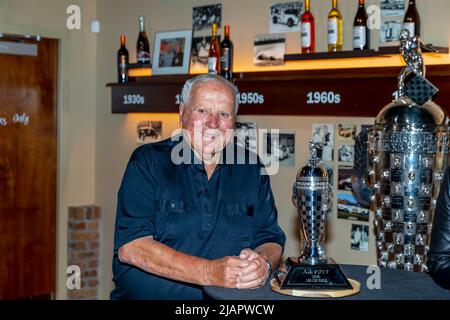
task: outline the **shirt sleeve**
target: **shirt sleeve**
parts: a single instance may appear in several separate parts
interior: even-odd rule
[[[282,248],[283,253],[286,239],[285,235],[278,223],[278,215],[272,191],[271,189],[269,176],[261,173],[259,177],[258,195],[258,199],[255,210],[255,215],[257,229],[256,229],[254,241],[252,247],[254,249],[265,243],[278,243]]]
[[[430,249],[428,255],[427,265],[429,269],[430,276],[441,286],[447,289],[450,289],[450,167],[448,167],[445,176],[443,183],[442,181],[440,192],[437,201],[431,237]]]
[[[150,167],[141,149],[137,148],[133,153],[126,168],[118,194],[118,200],[116,216],[115,233],[115,240],[114,251],[116,252],[125,244],[142,237],[155,235],[155,225],[156,209],[155,202],[152,198],[156,191],[156,182],[150,171]]]

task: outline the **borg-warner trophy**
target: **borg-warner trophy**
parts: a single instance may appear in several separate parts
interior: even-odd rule
[[[439,91],[425,77],[425,68],[421,53],[421,42],[419,37],[410,37],[408,31],[403,30],[401,34],[401,53],[407,65],[402,71],[398,79],[398,99],[383,108],[378,115],[373,126],[367,133],[367,170],[354,170],[355,179],[362,182],[365,174],[367,187],[372,190],[372,195],[368,194],[371,211],[376,212],[374,220],[378,263],[381,266],[418,272],[426,271],[426,257],[429,246],[435,205],[444,171],[448,164],[449,141],[448,118],[444,110],[430,99]],[[361,192],[361,188],[356,188],[355,193]],[[355,163],[360,162],[357,158]]]
[[[332,190],[327,171],[317,154],[317,146],[310,141],[310,153],[307,164],[298,171],[293,189],[293,203],[298,212],[300,223],[300,228],[303,241],[303,251],[300,257],[290,257],[280,268],[274,279],[278,281],[277,287],[272,285],[272,289],[281,293],[287,293],[281,291],[289,289],[313,290],[353,290],[352,286],[340,267],[330,258],[326,258],[321,242],[323,235],[327,213],[332,205],[333,199]]]

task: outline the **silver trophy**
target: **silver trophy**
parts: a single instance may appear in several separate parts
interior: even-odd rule
[[[310,141],[310,154],[306,165],[298,171],[293,189],[293,194],[292,201],[298,212],[300,223],[300,228],[303,241],[303,251],[300,257],[290,257],[284,264],[277,276],[281,285],[281,289],[290,289],[288,288],[317,290],[326,289],[351,289],[352,287],[347,278],[338,265],[331,258],[327,258],[322,247],[321,243],[323,236],[326,216],[333,203],[333,196],[328,174],[317,155],[317,146]]]
[[[383,108],[378,115],[373,126],[368,132],[367,177],[367,185],[374,192],[370,196],[370,208],[375,214],[375,229],[378,264],[385,267],[419,272],[426,271],[426,257],[429,246],[435,205],[444,171],[448,164],[449,141],[448,118],[444,110],[430,100],[437,90],[425,77],[425,68],[420,50],[421,42],[418,37],[409,37],[409,33],[404,30],[401,35],[401,52],[407,64],[399,76],[398,99]]]
[[[328,263],[321,244],[327,213],[331,207],[333,202],[332,190],[327,171],[325,167],[321,164],[321,160],[317,156],[317,148],[315,144],[310,141],[310,155],[306,165],[298,171],[293,189],[292,201],[298,212],[300,224],[300,229],[303,242],[303,252],[299,259],[299,262],[311,265]]]

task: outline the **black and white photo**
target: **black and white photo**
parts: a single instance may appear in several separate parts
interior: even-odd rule
[[[244,122],[236,122],[236,134],[235,136],[237,144],[253,152],[257,153],[257,147],[258,149],[257,140],[257,134],[256,123]]]
[[[364,208],[360,207],[357,201],[351,193],[347,194],[348,193],[339,193],[337,197],[337,208],[338,218],[359,221],[369,221],[369,209]]]
[[[338,169],[338,190],[351,191],[353,191],[352,187],[351,178],[351,177],[353,173],[353,167],[349,166],[339,166]]]
[[[260,34],[255,36],[254,41],[254,64],[258,66],[276,65],[280,65],[284,63],[284,58],[286,47],[285,40],[285,36],[283,35]]]
[[[199,36],[192,39],[191,61],[191,65],[190,67],[192,72],[208,72],[208,65],[207,67],[210,46],[211,36]],[[219,42],[221,41],[220,36],[216,36],[219,38]]]
[[[317,144],[321,146],[320,152],[322,154],[318,156],[324,161],[333,161],[334,145],[334,124],[318,123],[312,125],[312,141]]]
[[[343,144],[338,146],[338,161],[341,162],[352,164],[354,163],[354,145],[352,144]]]
[[[387,43],[397,41],[400,39],[400,33],[402,25],[402,22],[398,20],[388,20],[390,21],[386,21],[382,22],[380,33],[380,42],[385,43]]]
[[[351,233],[351,248],[352,250],[363,251],[368,251],[368,246],[369,230],[368,226],[364,225],[356,224],[352,224]]]
[[[382,17],[403,17],[405,13],[405,1],[403,0],[381,0],[380,4],[381,14]]]
[[[140,121],[137,125],[137,140],[138,144],[142,144],[147,143],[159,141],[162,139],[162,122],[160,121]]]
[[[271,163],[278,161],[280,166],[295,166],[295,133],[280,132],[277,139],[270,134],[272,133],[266,133],[267,141],[267,149],[266,154],[269,158]]]
[[[211,30],[212,24],[215,23],[217,24],[219,29],[221,27],[222,13],[222,4],[215,4],[213,5],[201,6],[193,8],[193,31],[196,32],[208,30]]]
[[[302,13],[303,5],[303,1],[294,1],[296,2],[281,3],[275,4],[270,7],[269,24],[269,32],[272,33],[299,32],[301,27],[300,18]]]

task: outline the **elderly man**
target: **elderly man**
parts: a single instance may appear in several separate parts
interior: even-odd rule
[[[113,270],[116,287],[111,294],[111,299],[203,299],[201,286],[209,285],[243,289],[261,287],[267,281],[272,267],[279,263],[286,238],[277,221],[277,212],[268,176],[263,174],[261,162],[238,164],[224,152],[231,146],[236,150],[240,149],[232,143],[237,109],[237,88],[226,80],[214,75],[201,75],[187,81],[183,89],[180,115],[183,132],[178,138],[142,146],[135,150],[127,166],[119,192],[115,234],[115,254],[113,262]],[[174,157],[174,150],[181,145],[188,148],[181,148],[185,160],[180,164]]]

